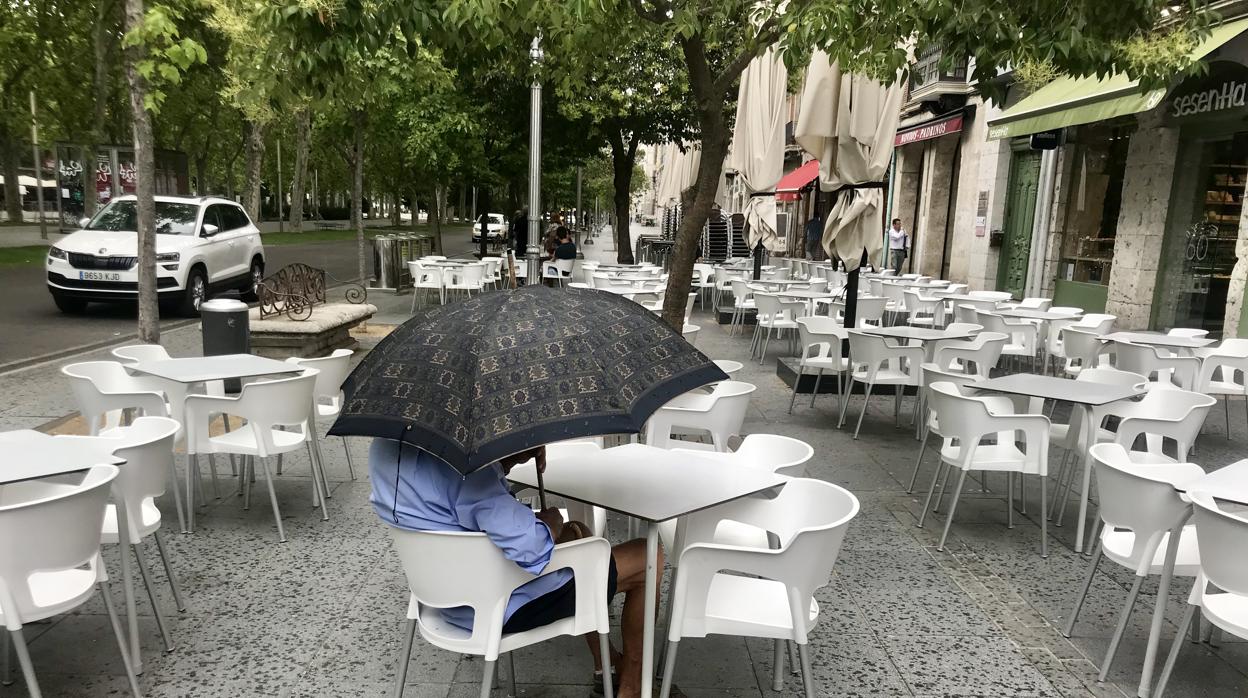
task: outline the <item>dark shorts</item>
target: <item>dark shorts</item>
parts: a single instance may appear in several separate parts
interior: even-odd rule
[[[575,615],[576,608],[575,599],[575,579],[571,579],[561,587],[539,597],[533,599],[517,609],[504,625],[503,630],[504,634],[528,631]],[[607,587],[608,600],[614,597],[617,589],[617,572],[616,563],[612,555],[609,564]]]

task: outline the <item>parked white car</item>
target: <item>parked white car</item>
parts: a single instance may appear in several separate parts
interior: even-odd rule
[[[503,214],[497,213],[488,213],[487,232],[487,240],[501,240],[507,235],[507,222]],[[479,244],[481,237],[481,224],[479,219],[474,222],[473,228],[472,241]]]
[[[239,290],[247,300],[254,298],[256,284],[263,278],[264,254],[259,231],[239,205],[227,199],[211,197],[156,196],[156,256],[157,290],[162,304],[176,305],[181,314],[196,315],[202,302],[224,291]],[[58,308],[65,313],[80,313],[89,302],[131,302],[137,297],[137,203],[134,196],[122,196],[113,200],[90,220],[82,219],[80,229],[51,246],[46,260],[47,286]]]

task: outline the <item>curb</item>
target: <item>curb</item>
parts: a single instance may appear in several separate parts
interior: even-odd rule
[[[114,336],[107,339],[64,349],[53,352],[0,364],[0,375],[2,375],[33,366],[100,349],[118,344],[132,341],[138,339],[137,332]],[[173,322],[161,328],[161,332],[178,330],[198,323],[198,320],[187,319]]]

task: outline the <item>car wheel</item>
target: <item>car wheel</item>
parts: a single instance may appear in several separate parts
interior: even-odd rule
[[[190,317],[198,316],[200,306],[207,298],[207,282],[205,272],[198,267],[191,270],[188,275],[179,310],[180,314]]]
[[[58,294],[53,294],[54,303],[61,312],[67,314],[79,314],[83,312],[87,305],[87,301]]]
[[[251,303],[259,301],[258,293],[258,289],[264,278],[263,265],[260,260],[253,260],[250,270],[249,277],[250,282],[248,286],[243,289],[240,295],[245,302]]]

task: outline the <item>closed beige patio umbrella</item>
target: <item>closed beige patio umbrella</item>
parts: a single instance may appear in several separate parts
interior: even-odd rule
[[[863,251],[878,267],[883,258],[884,192],[881,184],[891,161],[902,99],[901,79],[887,86],[865,76],[841,72],[839,65],[831,63],[826,53],[817,50],[811,57],[802,93],[795,139],[799,146],[820,161],[820,190],[838,192],[836,203],[827,217],[823,237],[824,251],[842,258],[848,270],[856,270],[862,262]]]
[[[728,167],[736,171],[745,188],[746,199],[744,213],[749,233],[748,243],[753,249],[761,243],[770,252],[784,250],[785,243],[778,233],[776,223],[776,205],[774,191],[783,174],[784,150],[785,100],[788,72],[775,49],[769,49],[749,63],[740,80],[738,106]]]

